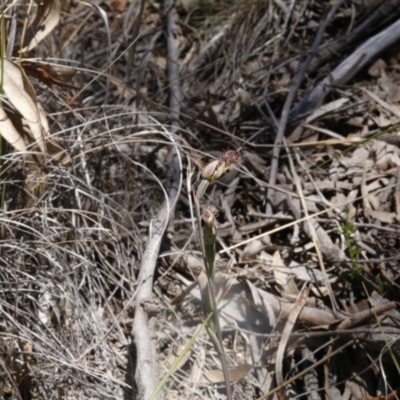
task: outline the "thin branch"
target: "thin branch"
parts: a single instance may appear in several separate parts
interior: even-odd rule
[[[138,389],[139,399],[148,399],[156,388],[158,382],[157,371],[151,340],[151,334],[148,324],[148,317],[145,306],[146,302],[151,301],[152,295],[152,287],[155,268],[159,253],[162,237],[174,212],[175,205],[182,186],[182,161],[174,135],[179,127],[177,119],[179,115],[180,105],[179,71],[178,66],[179,55],[175,32],[177,28],[175,20],[175,11],[171,8],[167,18],[168,28],[168,75],[170,82],[170,107],[173,111],[174,120],[172,124],[172,133],[165,131],[165,135],[174,143],[168,155],[167,162],[167,183],[165,188],[166,199],[152,225],[149,241],[144,253],[139,276],[139,283],[135,311],[135,317],[133,327],[133,332],[137,353],[135,380]],[[166,8],[169,8],[167,0]]]
[[[333,5],[324,21],[321,23],[311,49],[306,59],[300,67],[299,70],[294,79],[284,105],[279,124],[278,131],[275,141],[275,146],[273,150],[273,155],[271,165],[269,183],[270,187],[267,192],[267,199],[271,199],[274,195],[274,191],[271,187],[275,185],[279,161],[280,151],[283,144],[283,139],[289,117],[289,113],[297,91],[303,80],[305,73],[315,54],[322,39],[324,33],[329,22],[337,11],[338,7],[342,4],[343,0],[340,0]],[[266,214],[271,216],[272,210],[271,201],[267,201]]]
[[[156,218],[152,221],[149,240],[143,256],[138,281],[139,281],[138,290],[136,298],[135,315],[132,332],[137,352],[135,379],[140,399],[148,399],[156,387],[157,383],[157,370],[154,357],[154,351],[152,347],[151,340],[152,334],[148,325],[148,315],[146,309],[146,303],[151,302],[152,296],[152,289],[154,273],[163,235],[174,212],[175,205],[182,186],[182,168],[180,154],[177,149],[177,144],[175,143],[169,154],[174,154],[174,158],[179,164],[180,173],[170,176],[168,180],[168,187],[165,200]],[[170,168],[171,171],[176,168]]]

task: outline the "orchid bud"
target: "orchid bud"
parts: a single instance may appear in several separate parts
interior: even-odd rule
[[[202,217],[206,225],[210,226],[210,227],[214,225],[214,221],[216,216],[218,213],[218,211],[214,206],[210,205],[206,208],[204,209]]]
[[[225,164],[227,170],[228,169],[229,169],[231,165],[238,163],[242,161],[242,158],[240,154],[240,149],[238,150],[229,150],[225,151],[223,155],[221,156],[219,160]]]
[[[229,169],[232,165],[237,163],[242,160],[239,150],[226,150],[220,158],[211,162],[204,168],[202,176],[209,181],[213,181],[218,179],[224,175]]]
[[[209,181],[213,181],[220,178],[224,173],[225,171],[225,163],[222,161],[218,159],[211,162],[203,169],[202,177],[208,180]]]

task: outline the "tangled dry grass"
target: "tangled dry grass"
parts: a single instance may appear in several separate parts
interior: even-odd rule
[[[181,191],[160,244],[151,301],[139,305],[145,311],[157,366],[154,377],[163,376],[201,323],[200,298],[193,272],[202,262],[193,229],[192,188],[197,186],[201,167],[227,149],[240,147],[244,160],[210,188],[207,201],[218,207],[218,261],[217,291],[220,296],[220,315],[234,398],[372,399],[398,397],[399,321],[399,165],[399,50],[395,44],[400,6],[397,1],[351,2],[258,0],[201,2],[182,1],[170,8],[161,3],[98,0],[90,3],[48,1],[59,10],[59,18],[52,31],[47,18],[40,43],[20,53],[37,35],[28,33],[23,21],[36,21],[31,11],[41,2],[2,2],[7,18],[1,34],[13,48],[1,53],[26,73],[49,125],[48,152],[35,146],[29,121],[3,92],[1,107],[26,142],[26,152],[3,141],[1,157],[0,328],[0,395],[8,399],[74,399],[141,398],[135,383],[136,360],[142,344],[133,342],[132,330],[147,246],[157,227],[157,214],[169,193],[171,149],[183,160]],[[207,337],[201,333],[164,387],[166,398],[225,398],[221,365]],[[360,70],[361,59],[352,60],[351,55],[382,32],[390,39],[380,52],[364,54],[370,61]],[[180,75],[171,81],[171,32],[167,13],[173,13]],[[320,97],[313,90],[328,77],[331,81]],[[179,111],[172,105],[179,95]],[[352,67],[344,74],[343,65]]]

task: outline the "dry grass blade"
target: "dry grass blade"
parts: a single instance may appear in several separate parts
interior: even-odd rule
[[[290,336],[298,317],[306,302],[310,291],[308,284],[305,284],[300,293],[289,314],[283,330],[281,339],[278,348],[276,358],[276,369],[275,367],[277,385],[281,386],[283,382],[283,360],[286,347],[289,340]]]
[[[321,248],[325,256],[329,258],[342,261],[346,259],[344,252],[337,248],[329,236],[316,221],[312,219],[308,219],[305,223],[304,230],[314,243],[326,287],[331,300],[332,308],[337,313],[338,307],[328,277],[321,252]],[[306,203],[301,185],[301,182],[298,174],[296,171],[292,157],[287,148],[287,151],[290,167],[302,207],[306,216],[308,216],[308,212]],[[301,161],[298,153],[296,152],[297,163],[301,165]],[[302,215],[298,212],[294,212],[297,219]]]
[[[267,197],[272,197],[274,194],[273,185],[275,185],[281,147],[279,146],[283,143],[284,135],[289,118],[290,112],[296,93],[300,86],[304,78],[307,69],[314,55],[314,51],[318,48],[324,33],[329,23],[340,6],[343,0],[339,0],[332,5],[323,21],[320,23],[318,31],[313,43],[312,48],[306,59],[303,62],[297,72],[285,101],[278,127],[278,131],[275,140],[275,146],[273,150],[273,156],[271,166],[271,171],[269,179],[269,185]],[[271,214],[271,206],[268,202],[266,208],[267,214]]]
[[[341,204],[337,206],[328,208],[319,212],[317,212],[308,216],[303,217],[294,221],[280,226],[276,228],[253,237],[245,240],[234,245],[228,247],[224,249],[219,252],[221,254],[228,252],[228,251],[244,245],[253,241],[280,231],[297,224],[319,216],[327,213],[328,212],[340,207],[344,207],[348,204],[350,204],[355,201],[352,198],[352,200]]]
[[[140,399],[159,383],[158,374],[163,370],[162,393],[152,395],[170,399],[227,398],[229,386],[235,400],[252,399],[275,388],[291,398],[332,399],[387,396],[397,388],[400,328],[399,291],[400,134],[398,125],[400,104],[400,55],[396,46],[388,46],[374,65],[341,85],[367,59],[373,34],[384,45],[383,37],[398,21],[398,0],[361,2],[357,1],[229,0],[190,3],[131,1],[4,0],[0,22],[0,54],[4,84],[17,83],[1,93],[0,130],[6,137],[0,150],[0,185],[3,208],[0,214],[0,398]],[[215,285],[201,276],[199,290],[194,268],[204,264],[197,240],[192,194],[197,191],[199,207],[216,206],[215,230],[201,233],[208,272]],[[314,106],[311,94],[321,81],[330,85],[326,102],[303,122],[300,112]],[[243,146],[244,162],[226,174],[224,150]],[[305,305],[295,317],[293,306],[305,281],[313,283]],[[53,162],[64,149],[71,157],[70,163]],[[195,337],[204,318],[209,331]],[[188,342],[193,347],[172,364]],[[227,358],[225,371],[221,371],[223,351]],[[179,188],[184,175],[188,186]],[[338,347],[351,339],[347,349]],[[213,316],[219,313],[219,327]],[[381,135],[390,126],[390,135]]]
[[[168,371],[157,386],[154,391],[149,398],[149,400],[154,400],[175,370],[178,368],[179,364],[186,355],[195,342],[197,338],[200,334],[206,323],[208,323],[212,316],[210,313],[204,322],[204,324],[199,325],[189,341],[179,355],[175,360],[171,366]]]
[[[350,340],[343,345],[338,348],[330,353],[329,355],[324,357],[316,362],[312,365],[304,369],[303,371],[288,379],[280,385],[275,388],[257,399],[258,400],[263,400],[269,398],[273,394],[278,392],[285,388],[286,386],[295,381],[319,365],[324,363],[328,359],[341,352],[346,348],[353,344],[353,340]]]

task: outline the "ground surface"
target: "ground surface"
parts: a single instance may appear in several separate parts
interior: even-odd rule
[[[24,52],[22,66],[46,115],[52,139],[67,155],[54,159],[49,147],[26,156],[4,141],[1,160],[2,202],[0,256],[1,313],[0,330],[0,392],[3,398],[90,399],[138,398],[135,390],[130,390],[137,352],[131,338],[139,275],[149,237],[154,233],[154,220],[168,192],[170,152],[175,144],[182,161],[182,187],[159,250],[151,302],[146,307],[159,377],[164,376],[202,321],[199,289],[186,290],[195,281],[194,272],[203,263],[196,237],[190,192],[198,188],[202,167],[229,149],[240,149],[242,160],[208,189],[203,204],[217,207],[217,289],[224,342],[235,399],[269,398],[336,399],[395,398],[399,377],[399,338],[400,160],[399,141],[400,99],[400,48],[382,41],[364,66],[368,51],[350,58],[363,44],[374,50],[373,38],[386,29],[385,38],[398,34],[389,28],[398,20],[400,7],[397,1],[364,2],[292,1],[182,1],[169,8],[161,3],[96,0],[88,4],[64,1],[55,27],[35,48]],[[219,359],[205,332],[199,335],[165,385],[164,399],[226,398]],[[17,57],[27,9],[10,7],[6,33],[10,47],[13,20],[17,21],[12,56]],[[3,107],[19,132],[32,132],[32,125],[24,128],[6,90]],[[330,79],[326,96],[316,96],[314,89],[325,79]],[[171,63],[178,67],[178,79],[171,79]],[[350,66],[349,71],[335,78],[342,65]],[[176,64],[170,52],[172,44],[179,60]]]

